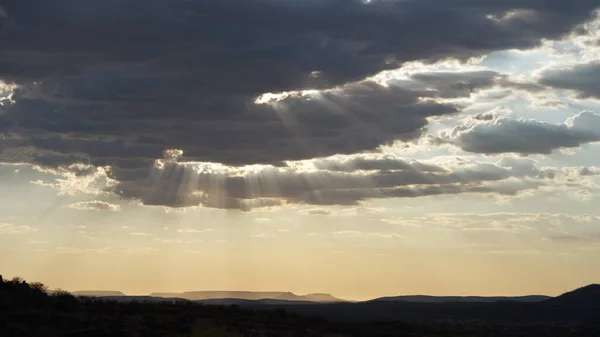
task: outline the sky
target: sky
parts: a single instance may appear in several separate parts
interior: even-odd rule
[[[600,280],[600,58],[600,1],[596,0],[294,0],[87,0],[0,0],[0,273],[6,277],[19,276],[65,290],[118,290],[130,294],[208,290],[291,291],[298,294],[324,292],[354,300],[405,294],[458,295],[555,295]]]

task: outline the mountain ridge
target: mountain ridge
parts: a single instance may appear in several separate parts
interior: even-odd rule
[[[345,300],[334,297],[330,294],[322,293],[314,293],[303,295],[297,295],[291,292],[276,292],[268,291],[264,292],[246,291],[188,291],[180,293],[164,293],[158,292],[152,293],[148,296],[156,297],[171,298],[176,297],[194,301],[205,300],[231,299],[244,300],[266,300],[264,299],[287,301],[328,302],[344,302]]]
[[[600,305],[600,284],[590,284],[562,294],[556,297],[549,299],[548,302],[554,304],[575,304],[596,305]]]
[[[444,303],[459,302],[463,303],[470,302],[488,303],[505,301],[528,302],[539,302],[552,299],[554,297],[543,295],[510,296],[442,296],[420,295],[403,295],[399,296],[380,297],[369,301],[396,301],[401,302],[424,303]]]
[[[197,291],[173,292],[155,292],[148,295],[136,296],[130,296],[118,291],[95,290],[74,291],[72,295],[82,296],[131,299],[174,300],[172,299],[195,301],[209,303],[249,303],[253,301],[257,303],[283,304],[320,303],[329,303],[356,302],[341,299],[327,293],[311,293],[303,295],[298,295],[291,292],[263,291]],[[545,303],[563,304],[580,303],[585,304],[600,305],[600,284],[590,284],[562,294],[555,297],[543,295],[508,296],[449,296],[415,295],[386,296],[364,301],[357,301],[356,303],[396,302],[419,303],[494,303],[498,302]]]

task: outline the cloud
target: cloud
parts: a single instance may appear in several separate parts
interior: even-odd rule
[[[122,197],[140,199],[145,204],[179,207],[203,205],[207,207],[247,210],[291,204],[330,205],[355,205],[364,199],[414,197],[448,194],[471,193],[495,193],[513,195],[524,189],[536,188],[541,183],[533,181],[518,184],[510,179],[537,178],[538,172],[533,163],[527,169],[512,162],[495,164],[456,159],[449,159],[438,164],[412,161],[381,155],[358,155],[354,156],[337,156],[322,160],[295,162],[288,162],[285,167],[264,166],[230,167],[219,164],[197,163],[180,163],[173,161],[160,161],[153,168],[146,180],[124,180],[109,189]],[[393,170],[350,170],[349,163],[368,163],[372,167],[405,168]]]
[[[182,86],[187,83],[186,91],[199,93],[205,97],[293,90],[320,84],[334,85],[350,81],[409,60],[433,60],[451,57],[464,58],[499,49],[529,48],[539,44],[541,38],[558,38],[591,17],[598,4],[595,0],[581,0],[576,3],[549,4],[532,0],[523,0],[516,3],[499,0],[476,1],[450,0],[442,4],[434,0],[388,2],[340,1],[336,0],[292,2],[268,1],[248,3],[242,0],[233,0],[223,4],[212,1],[152,0],[141,2],[134,0],[91,0],[84,4],[76,0],[54,0],[51,6],[44,0],[5,1],[4,7],[12,25],[4,27],[6,36],[1,60],[19,67],[4,69],[4,77],[18,81],[47,78],[87,71],[109,64],[131,64],[152,69],[140,79],[150,84],[156,78]],[[98,101],[110,99],[111,95],[91,95]],[[126,102],[132,99],[132,95],[114,95]],[[160,89],[160,84],[155,84],[145,93]],[[368,29],[354,25],[359,18]],[[57,43],[49,43],[46,34],[51,34]]]
[[[21,226],[5,223],[0,223],[0,235],[11,235],[24,234],[34,232],[38,230],[29,226]]]
[[[141,236],[145,237],[149,236],[153,236],[153,234],[146,233],[142,232],[133,232],[128,234],[131,234],[129,235],[136,236]]]
[[[59,247],[55,247],[54,251],[57,253],[62,254],[73,254],[75,255],[80,254],[86,252],[86,250],[74,247],[73,247],[57,246]]]
[[[316,208],[312,208],[314,209],[310,209],[302,211],[302,213],[308,214],[311,215],[321,215],[325,216],[333,214],[333,211],[326,209]]]
[[[469,121],[465,124],[460,125],[448,132],[442,132],[439,138],[437,138],[438,143],[448,143],[453,144],[468,152],[491,154],[506,153],[535,154],[548,154],[557,149],[566,148],[575,148],[587,143],[600,141],[600,114],[589,111],[583,111],[566,120],[563,124],[556,124],[521,118],[501,117],[491,120]]]
[[[91,201],[83,201],[70,204],[68,208],[79,210],[104,211],[116,212],[120,210],[120,205],[119,205],[97,200]]]
[[[54,248],[54,252],[61,254],[75,255],[87,253],[94,253],[103,254],[114,253],[135,254],[139,254],[150,255],[154,253],[160,252],[162,250],[152,247],[145,247],[123,246],[109,246],[95,249],[89,248],[85,249],[83,248],[62,246],[58,246]]]
[[[355,238],[366,237],[377,238],[392,239],[392,238],[401,240],[402,236],[396,233],[392,233],[370,232],[366,232],[347,230],[343,230],[341,231],[337,231],[333,232],[333,235],[338,236]]]
[[[589,176],[600,175],[600,167],[578,167],[580,168],[576,168],[577,174],[581,176]]]
[[[560,235],[549,237],[549,239],[556,242],[569,243],[581,244],[582,243],[600,243],[600,234],[596,233],[594,234],[569,235]]]
[[[557,68],[551,68],[544,71],[540,74],[539,84],[557,88],[571,90],[576,92],[579,98],[595,98],[600,99],[600,61],[597,60],[586,63],[573,64],[569,66]]]
[[[215,230],[213,229],[203,229],[201,230],[197,229],[183,228],[185,229],[180,229],[176,231],[179,233],[196,233],[211,232]]]
[[[462,65],[453,70],[426,67],[444,59],[465,60],[499,50],[533,48],[544,39],[558,39],[592,18],[599,5],[596,0],[557,3],[523,0],[518,2],[502,0],[390,1],[328,0],[288,1],[128,0],[54,0],[50,6],[47,0],[1,1],[0,28],[3,38],[0,65],[0,162],[34,164],[61,177],[54,182],[36,181],[40,185],[58,188],[65,193],[112,193],[150,205],[176,207],[199,206],[243,210],[297,204],[326,205],[354,205],[368,199],[467,193],[500,193],[509,195],[538,186],[534,183],[515,184],[511,179],[531,179],[503,166],[478,164],[471,168],[447,167],[395,158],[372,158],[360,155],[332,159],[332,155],[363,153],[397,141],[405,142],[419,138],[432,118],[454,115],[466,107],[459,99],[467,100],[482,90],[502,89],[536,91],[545,90],[541,84],[517,80],[503,73]],[[384,81],[372,77],[382,72],[412,67],[418,62],[424,67]],[[309,164],[308,171],[295,166]],[[492,121],[483,115],[478,121]]]
[[[409,219],[394,217],[390,218],[381,218],[380,221],[393,225],[397,226],[406,227],[410,227],[417,228],[421,227],[421,221],[413,219]]]
[[[278,236],[276,235],[278,234],[270,233],[260,233],[256,234],[250,236],[253,238],[270,238]]]
[[[391,198],[409,198],[466,193],[501,196],[509,201],[527,191],[563,186],[570,189],[583,188],[585,178],[596,174],[597,167],[575,167],[563,168],[541,167],[532,159],[512,157],[503,157],[494,163],[454,157],[437,157],[426,161],[408,160],[390,155],[378,154],[346,155],[310,160],[285,162],[282,166],[258,165],[235,167],[211,163],[179,162],[175,159],[157,160],[154,166],[144,174],[117,176],[119,182],[96,186],[100,191],[88,191],[93,194],[112,193],[126,199],[139,200],[143,205],[175,207],[206,207],[247,211],[263,208],[275,208],[297,204],[320,206],[343,205],[352,206],[344,209],[308,208],[299,212],[311,215],[356,216],[362,214],[380,212],[381,208],[355,207],[368,199]],[[88,176],[79,177],[69,173],[66,179],[58,178],[63,184],[45,183],[48,185],[69,190],[73,186],[78,184],[78,179],[89,179]]]
[[[521,213],[517,212],[487,213],[434,213],[416,217],[394,218],[394,222],[400,224],[405,222],[418,224],[422,227],[429,227],[451,229],[474,235],[478,233],[492,232],[505,233],[524,233],[539,232],[542,237],[549,237],[560,241],[563,236],[570,237],[574,236],[579,237],[577,232],[588,231],[590,227],[600,223],[600,217],[594,215],[586,214],[544,213]]]
[[[6,14],[2,19],[3,46],[0,56],[0,80],[18,84],[0,112],[0,131],[5,133],[3,161],[10,161],[25,156],[26,161],[49,166],[67,165],[78,162],[132,169],[149,166],[167,149],[183,149],[186,160],[237,165],[305,159],[368,150],[393,141],[415,139],[431,116],[443,116],[457,112],[457,106],[420,100],[431,96],[448,98],[469,96],[469,92],[498,84],[514,87],[520,86],[487,71],[423,74],[382,87],[364,79],[385,70],[396,69],[411,61],[429,63],[450,58],[463,60],[497,50],[530,48],[539,45],[542,39],[557,39],[592,17],[598,1],[584,0],[554,4],[532,0],[519,1],[489,0],[477,2],[462,0],[379,1],[337,0],[289,2],[269,0],[250,3],[246,1],[128,0],[54,0],[50,6],[46,0],[3,1]],[[272,97],[269,104],[255,104],[258,97]]]
[[[327,208],[329,209],[321,208],[313,208],[301,210],[300,213],[310,215],[328,216],[343,217],[354,217],[362,215],[366,215],[376,213],[381,213],[387,210],[384,208],[377,208],[361,206],[348,207],[348,208],[337,209]]]

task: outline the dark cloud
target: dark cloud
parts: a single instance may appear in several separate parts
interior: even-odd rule
[[[419,87],[394,86],[384,89],[366,82],[352,83],[383,70],[396,68],[404,62],[418,60],[430,62],[451,57],[461,59],[505,48],[527,48],[537,45],[542,38],[558,38],[592,16],[597,0],[581,0],[568,2],[523,0],[373,1],[367,4],[358,0],[257,1],[157,0],[2,0],[6,14],[1,17],[0,79],[22,85],[12,96],[13,103],[0,107],[0,131],[21,136],[20,146],[32,146],[50,154],[41,159],[49,164],[66,154],[86,155],[94,165],[117,165],[126,157],[130,164],[158,158],[165,148],[184,149],[187,159],[235,164],[266,163],[369,150],[388,142],[417,137],[427,118],[457,112],[456,107],[419,101],[419,97],[457,97],[498,83],[518,87],[492,72],[413,76],[412,83],[436,87],[436,92],[420,92]],[[291,97],[277,105],[255,106],[254,99],[263,93],[332,87],[343,87],[322,94],[321,98]],[[64,157],[67,164],[74,158]]]
[[[554,69],[549,69],[542,72],[539,82],[543,85],[550,86],[555,88],[566,89],[575,91],[580,98],[600,98],[600,61],[594,61],[589,63],[576,64],[569,67]]]
[[[536,188],[535,184],[519,186],[511,183],[506,184],[502,182],[515,178],[537,178],[540,172],[532,163],[520,159],[507,160],[497,164],[491,164],[463,161],[453,162],[451,167],[397,159],[394,165],[392,157],[366,158],[357,157],[344,160],[333,158],[325,160],[317,160],[279,168],[271,166],[236,168],[213,164],[181,163],[172,160],[160,161],[143,175],[139,171],[134,174],[118,171],[113,173],[119,182],[111,187],[111,191],[126,198],[140,199],[144,204],[180,207],[200,205],[221,208],[248,210],[259,207],[275,206],[292,203],[319,205],[354,205],[365,199],[378,198],[400,198],[447,194],[470,193],[487,193],[516,194],[520,189]],[[358,168],[352,169],[347,163],[366,165],[369,171]]]
[[[541,38],[557,38],[593,15],[593,9],[598,7],[597,0],[553,1],[521,0],[451,0],[441,3],[436,0],[374,1],[368,4],[360,0],[310,0],[298,2],[271,0],[217,2],[205,0],[94,0],[82,2],[78,0],[2,0],[9,18],[4,18],[3,49],[1,60],[5,64],[3,77],[20,81],[69,74],[109,64],[133,64],[148,65],[152,75],[201,88],[205,97],[215,94],[229,96],[314,87],[308,75],[315,71],[322,73],[321,85],[339,84],[358,79],[394,65],[390,60],[433,60],[449,57],[463,58],[500,49],[527,48],[537,45]]]
[[[18,102],[4,106],[4,113],[0,117],[0,128],[7,130],[0,160],[26,162],[57,166],[80,162],[101,166],[106,165],[133,168],[147,167],[168,148],[183,149],[186,161],[218,162],[236,165],[259,163],[277,164],[282,161],[321,157],[339,153],[348,154],[369,150],[397,140],[408,141],[419,136],[429,117],[458,113],[460,106],[435,102],[437,98],[451,98],[468,97],[473,92],[497,86],[517,88],[524,84],[514,82],[506,75],[491,71],[433,72],[424,70],[403,79],[388,80],[384,86],[369,80],[352,83],[320,92],[291,92],[283,96],[263,95],[258,101],[265,104],[232,100],[221,102],[219,113],[214,113],[200,101],[197,106],[198,114],[177,116],[179,110],[154,115],[153,107],[143,111],[114,109],[115,105],[103,107],[53,102],[38,97],[52,97],[43,86],[26,86],[16,90],[12,97]]]
[[[224,102],[214,114],[200,103],[196,106],[198,113],[187,116],[177,116],[176,112],[164,111],[164,116],[151,116],[153,111],[134,113],[123,111],[93,110],[100,108],[67,106],[51,108],[46,101],[42,103],[38,100],[24,100],[6,108],[4,114],[0,116],[0,124],[7,133],[3,148],[30,147],[39,150],[46,159],[50,154],[54,160],[64,159],[66,165],[82,156],[89,158],[85,161],[95,165],[120,165],[123,160],[129,165],[147,165],[149,161],[160,158],[164,150],[174,148],[183,150],[187,161],[219,162],[231,164],[276,163],[281,161],[310,158],[340,153],[353,153],[371,149],[396,140],[409,140],[419,136],[421,130],[427,123],[427,117],[451,114],[458,112],[457,106],[432,102],[421,102],[418,98],[436,96],[435,92],[412,90],[393,84],[385,88],[373,82],[361,82],[346,85],[340,88],[320,93],[312,97],[292,96],[274,104],[259,104],[232,101]],[[12,161],[6,154],[2,160]]]
[[[562,124],[547,123],[529,119],[515,119],[507,117],[502,117],[482,123],[471,123],[455,127],[451,132],[443,134],[441,138],[437,139],[437,143],[451,143],[469,152],[490,154],[507,153],[536,154],[548,154],[557,149],[578,147],[583,144],[600,141],[600,115],[589,111],[584,111],[572,117]]]
[[[494,71],[420,72],[381,85],[365,78],[384,70],[395,69],[410,61],[429,63],[450,58],[462,60],[497,50],[531,48],[544,39],[560,38],[593,16],[598,0],[551,1],[527,0],[406,0],[402,1],[320,0],[289,1],[271,0],[239,0],[219,1],[197,0],[0,0],[0,81],[19,85],[0,98],[0,162],[27,162],[49,167],[64,167],[77,163],[111,167],[109,172],[117,184],[112,191],[123,196],[142,199],[145,204],[179,206],[202,204],[213,207],[248,209],[290,202],[351,204],[370,197],[399,197],[483,191],[488,187],[464,185],[507,179],[511,172],[499,171],[467,172],[465,178],[444,168],[407,161],[355,158],[342,162],[316,161],[315,172],[298,174],[285,165],[284,161],[359,153],[396,141],[407,141],[419,137],[429,118],[457,113],[462,107],[444,103],[439,99],[469,97],[472,92],[493,87],[535,91],[543,89],[539,84],[516,82]],[[198,171],[190,162],[220,162],[228,165],[271,164],[271,170],[240,177]],[[184,155],[163,156],[168,149],[182,150]],[[156,158],[172,158],[155,167]],[[356,171],[375,171],[362,176]]]

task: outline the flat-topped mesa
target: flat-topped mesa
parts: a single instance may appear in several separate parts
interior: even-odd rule
[[[298,296],[292,293],[286,292],[262,292],[240,291],[186,291],[188,292],[176,293],[153,293],[149,296],[160,297],[177,297],[192,300],[222,299],[228,298],[254,300],[265,299],[274,299],[293,298]]]
[[[176,297],[191,300],[233,299],[254,300],[273,299],[285,301],[300,301],[323,302],[336,302],[343,301],[328,294],[319,294],[297,295],[291,292],[264,292],[242,291],[187,291],[189,292],[177,293],[153,293],[149,295],[155,297],[172,298]]]
[[[72,292],[73,295],[78,296],[99,297],[104,297],[127,296],[127,295],[119,291],[97,291],[93,290],[91,291],[78,291]]]
[[[320,302],[343,302],[344,300],[335,297],[330,294],[326,293],[313,293],[305,295],[303,297],[311,301]]]

